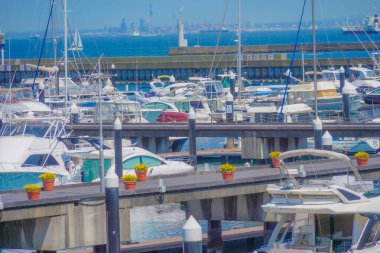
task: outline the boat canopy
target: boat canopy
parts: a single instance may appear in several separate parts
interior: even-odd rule
[[[279,155],[281,156],[277,157],[281,160],[283,160],[287,158],[299,156],[306,156],[308,155],[313,156],[326,157],[335,158],[346,162],[350,162],[351,161],[349,157],[343,154],[331,151],[324,150],[308,149],[302,149],[300,150],[294,150],[285,152]]]

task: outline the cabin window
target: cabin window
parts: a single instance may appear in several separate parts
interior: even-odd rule
[[[339,249],[341,249],[337,252],[346,252],[351,246],[352,240],[353,214],[335,215],[319,214],[321,215],[315,215],[316,241],[317,244],[321,243],[327,238],[332,240],[334,252],[335,252]]]
[[[367,239],[365,245],[365,247],[368,247],[374,245],[380,239],[379,236],[380,230],[379,232],[380,226],[380,221],[376,221],[378,222],[375,222]]]
[[[39,166],[53,166],[60,165],[52,155],[42,154],[32,154],[34,155],[30,155],[22,165],[22,167]]]
[[[354,194],[349,192],[342,189],[337,189],[347,200],[352,201],[356,200],[360,200],[360,197]]]
[[[133,157],[123,162],[123,169],[133,169],[135,165],[136,165],[141,163],[141,157],[139,156],[135,157]]]
[[[135,165],[140,164],[144,164],[148,166],[148,167],[157,166],[161,165],[162,164],[161,160],[158,159],[153,157],[145,156],[136,156],[138,157],[133,157],[123,162],[123,169],[133,169]]]
[[[158,166],[162,164],[161,160],[158,159],[153,157],[146,156],[142,156],[142,163],[148,166],[149,167],[154,166]]]

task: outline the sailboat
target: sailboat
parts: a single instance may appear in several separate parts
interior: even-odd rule
[[[83,50],[83,46],[81,38],[79,33],[77,29],[76,30],[74,37],[74,40],[71,46],[72,47],[68,49],[71,51],[81,51]]]

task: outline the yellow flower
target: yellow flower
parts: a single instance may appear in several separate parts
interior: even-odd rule
[[[42,174],[38,177],[43,180],[55,179],[56,177],[54,173],[47,172]]]
[[[223,172],[235,172],[236,170],[235,166],[232,165],[228,163],[226,163],[221,165],[220,166],[220,171]]]
[[[353,156],[356,158],[368,158],[369,156],[370,155],[366,152],[358,152]]]
[[[134,166],[135,171],[147,171],[148,170],[148,166],[144,164],[138,164]]]
[[[269,153],[269,157],[272,158],[278,158],[282,152],[278,151],[271,151],[273,152]]]
[[[29,192],[40,191],[42,188],[42,186],[35,184],[26,184],[28,185],[24,185],[24,189]]]
[[[137,181],[137,177],[135,175],[129,174],[125,174],[122,176],[122,180],[125,181]]]

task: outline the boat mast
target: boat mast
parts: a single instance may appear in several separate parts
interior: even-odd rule
[[[317,72],[316,55],[316,38],[315,15],[315,0],[312,0],[312,26],[313,44],[313,67],[314,91],[315,112],[315,118],[318,118],[318,111],[317,92],[317,75],[316,70]]]
[[[242,84],[241,79],[241,0],[238,0],[238,87],[239,91],[238,96],[238,102],[240,105],[241,101]]]
[[[102,111],[102,102],[101,95],[102,91],[101,74],[101,63],[99,58],[98,63],[98,87],[99,91],[98,98],[99,107],[98,105],[99,111],[99,137],[100,145],[99,154],[99,158],[100,162],[99,167],[100,187],[100,191],[103,192],[105,191],[104,178],[104,159],[103,140],[103,130]]]
[[[67,61],[68,63],[67,54],[67,46],[68,48],[67,41],[67,32],[68,34],[67,27],[67,0],[64,0],[64,68],[65,76],[64,80],[65,92],[65,114],[67,111],[68,95],[67,80],[68,74],[68,70]],[[58,76],[57,78],[59,78]]]

